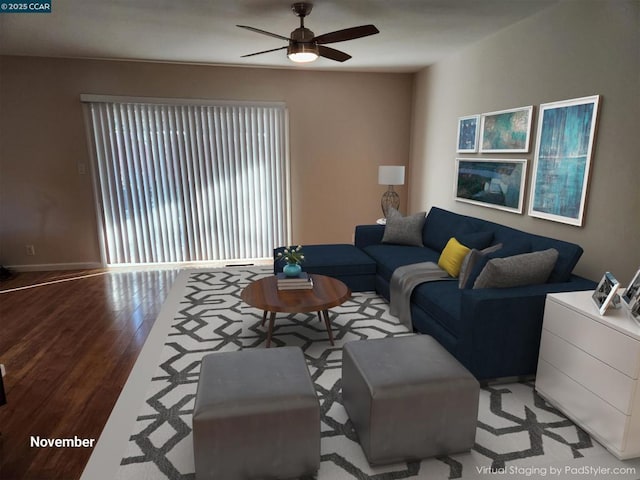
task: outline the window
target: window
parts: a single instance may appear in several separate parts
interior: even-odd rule
[[[290,236],[287,122],[287,111],[283,104],[198,104],[159,100],[148,103],[83,95],[82,100],[88,103],[97,169],[98,202],[102,218],[105,263],[111,265],[271,258],[274,246],[286,244]]]

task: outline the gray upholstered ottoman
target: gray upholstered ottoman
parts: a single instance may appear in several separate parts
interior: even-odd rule
[[[203,358],[193,416],[193,436],[196,479],[285,479],[314,474],[318,470],[320,462],[320,415],[318,399],[301,349],[297,347],[268,348],[209,354]]]
[[[471,449],[474,445],[477,419],[479,395],[479,383],[462,365],[433,338],[426,335],[413,335],[409,336],[347,342],[343,348],[342,381],[343,403],[356,430],[362,447],[370,464],[382,464],[415,460],[438,455],[457,453]]]

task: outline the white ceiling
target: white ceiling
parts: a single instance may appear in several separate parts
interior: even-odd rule
[[[557,2],[557,0],[316,0],[310,16],[305,19],[305,26],[318,35],[345,28],[372,23],[381,31],[377,35],[329,45],[354,57],[343,64],[324,58],[303,66],[293,64],[287,59],[285,50],[242,59],[243,54],[284,46],[286,42],[235,27],[242,24],[286,36],[299,25],[299,19],[290,11],[292,0],[52,0],[52,14],[0,14],[0,54],[39,56],[142,60],[252,66],[371,71],[415,71]]]

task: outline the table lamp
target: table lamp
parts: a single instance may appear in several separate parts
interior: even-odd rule
[[[381,205],[384,217],[386,218],[389,207],[393,207],[397,210],[400,204],[398,193],[394,191],[393,186],[396,185],[404,185],[405,166],[379,166],[378,177],[378,183],[381,185],[388,185],[388,190],[383,195],[381,201]]]

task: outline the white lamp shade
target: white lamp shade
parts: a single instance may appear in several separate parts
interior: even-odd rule
[[[378,179],[378,183],[381,185],[404,185],[405,166],[379,166]]]

